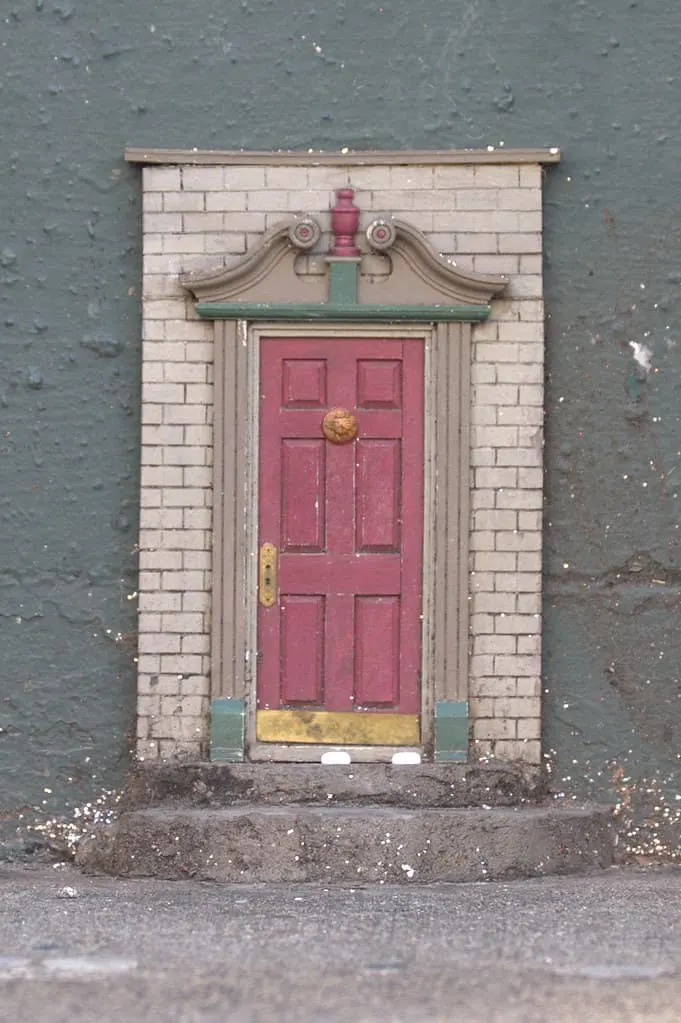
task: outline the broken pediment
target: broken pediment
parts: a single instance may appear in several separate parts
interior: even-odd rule
[[[454,263],[438,254],[423,233],[404,220],[387,217],[372,220],[358,245],[360,211],[353,203],[353,189],[338,189],[336,204],[330,212],[330,235],[325,235],[319,222],[311,216],[291,217],[270,228],[248,254],[229,266],[207,274],[195,272],[182,276],[182,285],[195,297],[197,312],[204,318],[272,319],[409,320],[414,321],[481,320],[488,316],[491,299],[502,292],[508,283],[506,278],[461,271]]]

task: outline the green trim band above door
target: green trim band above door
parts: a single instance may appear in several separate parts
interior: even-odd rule
[[[214,320],[225,319],[255,321],[321,321],[414,322],[424,323],[441,322],[483,322],[490,314],[490,305],[351,305],[331,303],[297,304],[280,303],[200,302],[194,307],[201,318]]]

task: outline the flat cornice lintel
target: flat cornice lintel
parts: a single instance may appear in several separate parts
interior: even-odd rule
[[[492,147],[483,149],[421,150],[314,151],[293,151],[289,150],[267,151],[188,149],[161,149],[130,146],[125,148],[124,155],[126,162],[141,165],[223,165],[250,166],[259,165],[282,166],[333,166],[352,167],[378,165],[407,166],[473,164],[555,164],[561,160],[560,148],[508,148]]]

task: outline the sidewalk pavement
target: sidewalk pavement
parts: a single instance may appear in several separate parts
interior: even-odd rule
[[[681,870],[673,868],[614,869],[585,876],[502,883],[397,886],[231,885],[192,881],[122,880],[82,876],[70,866],[8,866],[0,867],[0,1021],[50,1023],[138,1023],[431,1023],[509,1021],[536,1023],[633,1021],[677,1022],[681,1017]]]

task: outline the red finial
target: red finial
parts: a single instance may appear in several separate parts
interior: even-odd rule
[[[359,226],[360,211],[353,203],[354,192],[353,188],[341,188],[336,191],[336,204],[331,210],[331,228],[334,236],[329,255],[336,257],[360,257],[360,250],[354,245],[355,235]]]

